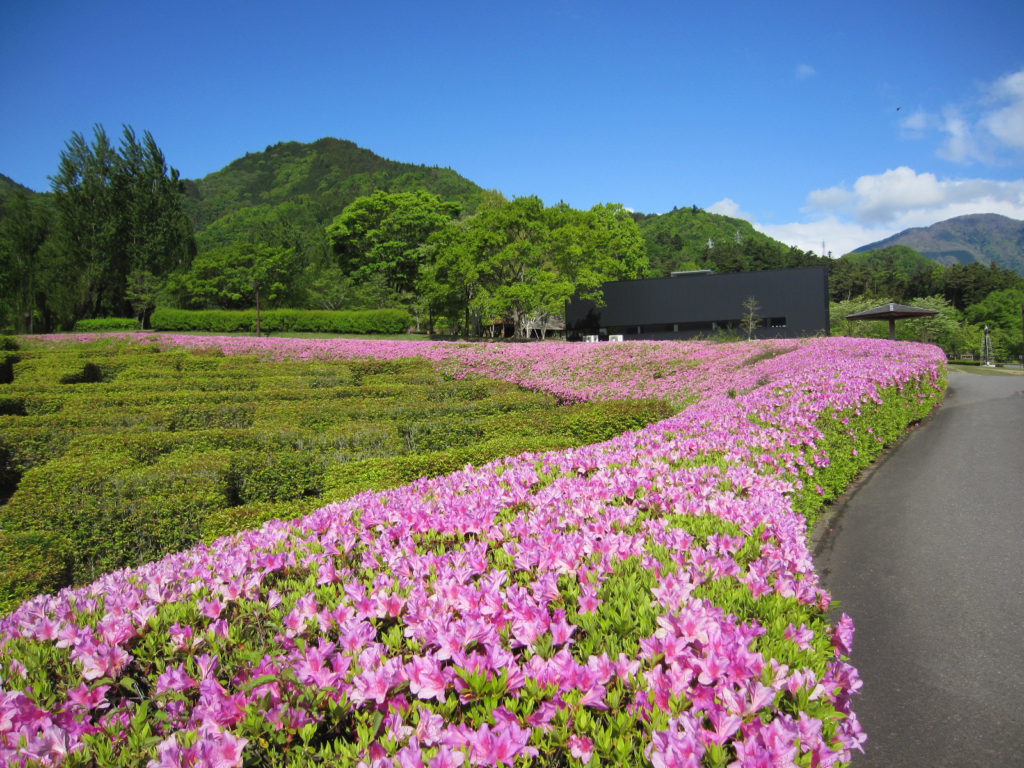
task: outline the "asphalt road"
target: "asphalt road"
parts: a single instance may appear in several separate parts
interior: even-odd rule
[[[864,755],[855,754],[853,768],[1024,766],[1024,375],[990,376],[953,372],[943,407],[898,445],[847,497],[816,547],[816,563],[825,585],[856,625],[852,660],[864,682],[854,707],[868,736]]]

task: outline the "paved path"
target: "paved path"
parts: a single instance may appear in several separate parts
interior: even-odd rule
[[[864,756],[856,753],[853,768],[1024,766],[1024,375],[990,376],[953,372],[944,406],[885,459],[849,497],[817,548],[816,563],[825,585],[856,622],[853,659],[865,686],[853,705],[868,735]]]

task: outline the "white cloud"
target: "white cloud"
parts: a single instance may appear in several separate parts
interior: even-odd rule
[[[795,71],[795,75],[798,80],[802,80],[810,78],[817,74],[816,69],[812,66],[808,64],[800,64]]]
[[[956,163],[968,163],[975,160],[985,163],[992,163],[991,155],[984,150],[981,142],[985,140],[978,137],[975,130],[956,107],[948,107],[944,110],[941,130],[947,134],[947,138],[938,150],[938,156]]]
[[[894,225],[908,220],[934,222],[956,215],[986,212],[1002,213],[1015,218],[1024,219],[1024,180],[1000,181],[985,179],[940,179],[932,173],[919,173],[908,167],[903,166],[880,174],[860,176],[851,188],[841,186],[812,191],[808,196],[808,211],[824,215],[837,214],[867,226]]]
[[[713,213],[746,220],[752,220],[752,216],[742,210],[736,202],[729,198],[725,198],[708,207],[707,210]]]
[[[1006,162],[1011,157],[1020,158],[1024,149],[1024,68],[983,87],[979,96],[972,101],[958,105],[946,105],[939,114],[920,109],[901,120],[901,131],[905,137],[920,139],[937,132],[945,135],[936,152],[940,157],[958,163],[979,162],[992,165]]]
[[[981,123],[989,133],[1006,146],[1024,150],[1024,69],[1018,72],[1000,79],[992,87],[993,98],[999,103],[999,107],[985,115]]]
[[[935,116],[928,112],[919,109],[911,113],[909,113],[901,120],[901,127],[906,136],[915,137],[921,137],[927,130],[933,130],[938,127],[939,122]]]
[[[813,190],[808,196],[808,203],[810,208],[827,210],[844,208],[855,200],[855,194],[851,191],[840,186],[835,186],[824,189],[818,190]]]
[[[785,243],[820,253],[824,240],[826,250],[837,256],[913,227],[922,227],[957,216],[978,213],[996,213],[1024,221],[1024,179],[1001,181],[980,178],[970,179],[941,179],[932,173],[919,173],[908,167],[899,167],[880,174],[860,176],[852,186],[841,185],[810,191],[806,211],[812,220],[778,224],[753,224],[757,229]],[[726,199],[730,205],[740,208],[734,201]]]
[[[885,227],[868,227],[861,224],[843,220],[836,216],[832,215],[815,221],[770,225],[755,225],[758,230],[786,244],[821,254],[824,246],[825,253],[837,257],[849,252],[863,245],[883,239],[895,233],[892,229]]]

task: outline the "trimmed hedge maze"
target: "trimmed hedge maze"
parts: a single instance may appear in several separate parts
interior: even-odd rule
[[[514,454],[586,445],[667,417],[676,409],[657,400],[610,401],[559,406],[553,396],[484,378],[455,379],[440,373],[435,365],[422,359],[321,361],[274,361],[254,356],[225,356],[217,350],[170,349],[108,340],[82,345],[29,345],[0,353],[0,530],[0,610],[7,610],[31,595],[89,581],[106,572],[135,565],[278,518],[293,518],[365,490],[390,488]]]

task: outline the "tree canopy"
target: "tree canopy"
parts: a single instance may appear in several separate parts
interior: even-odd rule
[[[484,326],[507,319],[513,324],[516,336],[523,337],[550,317],[561,314],[567,301],[575,294],[600,300],[600,287],[605,281],[641,277],[647,268],[644,243],[635,222],[620,205],[599,205],[583,212],[562,204],[547,208],[538,197],[521,197],[510,201],[494,192],[482,202],[473,216],[452,222],[427,242],[428,265],[424,271],[424,293],[432,314],[446,316],[450,321],[461,316],[463,333],[478,332]]]
[[[427,192],[390,192],[378,191],[369,196],[359,198],[344,209],[327,228],[327,234],[342,269],[355,280],[365,280],[374,275],[381,275],[389,289],[400,292],[413,290],[423,262],[421,247],[430,235],[444,226],[461,211],[459,205]]]
[[[96,125],[91,144],[80,133],[74,132],[61,153],[58,171],[52,179],[53,198],[56,211],[55,247],[69,267],[67,278],[77,283],[73,307],[69,308],[75,318],[104,315],[126,315],[131,309],[126,294],[129,273],[142,270],[158,278],[187,267],[195,251],[191,227],[183,209],[183,188],[176,170],[168,167],[164,156],[149,131],[139,140],[132,128],[125,126],[119,148],[113,145],[102,126]]]

